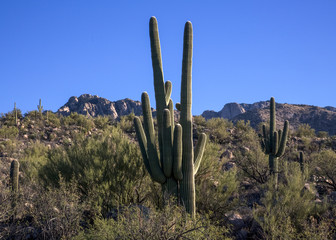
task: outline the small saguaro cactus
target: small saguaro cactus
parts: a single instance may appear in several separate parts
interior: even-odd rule
[[[299,154],[299,160],[300,168],[303,175],[304,173],[304,158],[302,150]]]
[[[19,124],[18,123],[17,110],[16,106],[16,102],[14,102],[14,107],[15,121],[15,125]]]
[[[41,99],[39,99],[39,105],[37,105],[38,110],[41,118],[42,119],[43,106],[41,104]]]
[[[284,154],[287,140],[288,136],[289,126],[289,122],[286,120],[284,124],[283,130],[276,130],[276,118],[275,101],[273,97],[270,100],[270,124],[269,131],[267,134],[266,125],[262,125],[263,136],[262,134],[261,144],[263,149],[265,153],[269,155],[269,165],[270,173],[274,178],[276,189],[278,184],[278,175],[279,171],[278,166],[278,158]]]
[[[19,181],[19,163],[16,159],[12,160],[10,168],[10,183],[11,189],[13,192],[17,192],[18,191]]]
[[[157,21],[155,17],[150,18],[150,29],[151,51],[154,81],[155,96],[157,112],[158,136],[158,141],[159,153],[158,155],[151,109],[148,94],[144,91],[141,98],[144,121],[143,127],[140,118],[135,117],[134,122],[137,136],[145,166],[151,177],[155,181],[161,183],[164,195],[175,195],[185,207],[187,212],[194,216],[196,211],[195,200],[195,184],[194,177],[200,165],[202,158],[206,142],[206,136],[204,133],[200,134],[195,151],[193,148],[193,141],[192,120],[191,105],[192,101],[191,94],[192,44],[192,27],[191,22],[185,23],[182,68],[181,102],[179,110],[181,110],[180,124],[174,124],[174,115],[173,102],[171,98],[172,85],[170,81],[164,82],[159,35]]]

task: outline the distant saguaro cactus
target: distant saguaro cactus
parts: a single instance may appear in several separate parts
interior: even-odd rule
[[[13,192],[17,192],[19,187],[19,163],[16,159],[12,160],[10,170],[10,183],[11,189]]]
[[[150,18],[150,29],[151,51],[153,69],[158,129],[158,143],[160,155],[157,151],[155,135],[151,109],[148,95],[145,91],[141,97],[144,122],[143,127],[140,118],[135,117],[134,122],[137,136],[145,166],[151,177],[155,181],[161,183],[164,195],[172,195],[179,196],[181,202],[185,207],[187,212],[194,216],[196,211],[195,200],[195,184],[194,177],[200,165],[202,158],[206,142],[206,136],[203,132],[199,137],[194,155],[193,143],[192,120],[191,105],[192,101],[191,90],[192,84],[191,80],[192,58],[192,26],[191,22],[185,23],[182,68],[181,99],[180,109],[181,113],[180,124],[174,125],[174,115],[173,102],[170,98],[172,89],[172,85],[170,81],[164,82],[159,35],[157,21],[155,17]]]
[[[284,154],[287,140],[288,136],[289,126],[289,122],[285,121],[283,130],[276,130],[276,118],[275,101],[273,97],[270,100],[270,126],[269,131],[267,134],[266,125],[263,125],[262,128],[263,134],[261,142],[264,152],[269,155],[269,163],[270,173],[274,178],[276,189],[278,184],[278,175],[279,171],[278,166],[278,158]]]
[[[299,154],[299,160],[300,168],[303,175],[304,173],[304,158],[302,150]]]
[[[18,120],[17,113],[16,102],[14,102],[14,107],[15,121],[15,125],[18,125]]]
[[[42,119],[43,106],[41,104],[41,99],[39,99],[39,105],[37,105],[38,110],[41,118]]]

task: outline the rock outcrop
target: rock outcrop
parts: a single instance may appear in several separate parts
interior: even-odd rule
[[[138,101],[134,101],[128,98],[112,102],[104,98],[95,95],[93,96],[89,94],[84,94],[77,98],[74,96],[70,98],[66,104],[60,108],[57,112],[62,115],[67,116],[74,112],[88,116],[94,117],[99,116],[110,116],[114,119],[120,118],[120,116],[127,115],[133,112],[136,115],[141,115],[142,113],[141,103]]]
[[[240,104],[236,103],[227,103],[229,104],[225,104],[221,111],[219,113],[219,117],[224,118],[231,119],[240,114],[245,113],[245,110]]]

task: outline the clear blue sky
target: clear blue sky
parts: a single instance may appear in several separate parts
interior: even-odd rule
[[[165,79],[173,82],[173,92],[172,97],[175,102],[179,101],[180,89],[183,34],[184,23],[189,20],[193,23],[194,35],[193,80],[193,115],[201,114],[206,108],[218,111],[228,102],[250,103],[275,97],[277,102],[315,105],[319,106],[336,105],[336,0],[277,0],[165,1],[59,0],[55,1],[35,0],[1,0],[0,5],[0,112],[5,113],[12,110],[14,101],[23,112],[37,109],[38,101],[41,97],[44,109],[55,111],[71,97],[87,93],[100,96],[113,101],[125,98],[140,100],[141,92],[148,91],[154,106],[154,94],[149,37],[149,20],[152,15],[158,18]]]

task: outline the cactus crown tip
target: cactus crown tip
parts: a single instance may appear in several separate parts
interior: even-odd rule
[[[187,21],[185,24],[185,28],[192,28],[192,24],[191,21]]]

